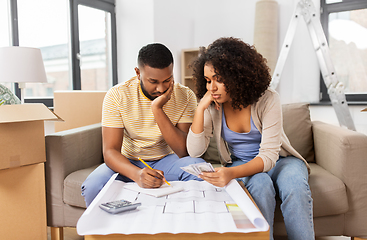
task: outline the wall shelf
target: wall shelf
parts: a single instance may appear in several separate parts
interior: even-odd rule
[[[199,48],[192,48],[190,49],[183,49],[181,53],[181,76],[182,84],[189,87],[191,89],[195,92],[195,91],[192,74],[193,74],[193,72],[191,68],[189,68],[189,66],[196,57],[198,56],[199,52]]]

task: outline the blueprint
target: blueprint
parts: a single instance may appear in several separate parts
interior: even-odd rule
[[[220,233],[231,232],[246,232],[267,231],[269,227],[267,223],[259,211],[249,198],[247,194],[234,179],[224,188],[216,187],[204,181],[173,181],[169,183],[174,187],[183,189],[182,191],[173,193],[162,197],[157,197],[134,190],[129,186],[137,183],[125,183],[121,181],[115,180],[116,175],[114,175],[97,196],[78,221],[77,226],[77,231],[79,235],[133,234],[181,233],[195,233],[216,232]],[[124,199],[133,202],[140,202],[142,205],[135,210],[113,215],[106,212],[99,208],[99,204],[120,199]]]

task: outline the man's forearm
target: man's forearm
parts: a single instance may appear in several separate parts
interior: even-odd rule
[[[111,149],[109,150],[104,151],[104,158],[106,165],[114,171],[119,173],[120,174],[129,178],[134,181],[136,181],[138,177],[138,171],[141,169],[130,163],[129,159],[128,159],[118,151],[114,150],[115,149]]]
[[[176,127],[175,127],[167,116],[164,112],[162,108],[152,108],[153,114],[160,130],[165,140],[170,147],[179,157],[183,157],[188,155],[186,148],[186,138],[187,134]]]

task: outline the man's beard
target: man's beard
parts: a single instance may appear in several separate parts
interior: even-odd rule
[[[153,101],[154,99],[158,97],[159,96],[155,96],[155,97],[150,95],[145,89],[145,88],[142,81],[140,81],[141,88],[144,95],[149,99]]]

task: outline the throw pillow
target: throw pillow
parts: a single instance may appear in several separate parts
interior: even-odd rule
[[[283,128],[292,146],[305,158],[307,162],[315,162],[315,157],[313,141],[312,125],[310,117],[309,104],[305,103],[294,103],[290,104],[282,104],[283,122]]]

